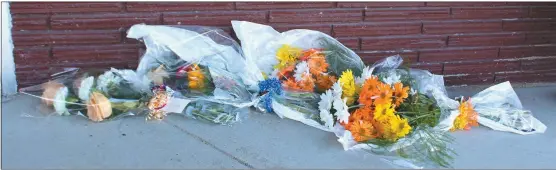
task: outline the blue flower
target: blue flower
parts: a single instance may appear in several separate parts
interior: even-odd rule
[[[272,105],[272,99],[274,95],[282,95],[282,86],[280,81],[276,78],[270,78],[272,79],[267,79],[259,83],[259,87],[260,91],[264,96],[262,97],[260,102],[262,102],[263,106],[267,112],[273,112]],[[267,92],[266,93],[266,94],[263,93]]]
[[[260,92],[272,92],[276,94],[281,95],[282,93],[282,86],[280,81],[276,78],[270,78],[272,79],[267,79],[263,81],[260,82],[259,85]]]

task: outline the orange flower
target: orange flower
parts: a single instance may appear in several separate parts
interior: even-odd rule
[[[299,88],[296,81],[294,80],[296,79],[290,78],[289,78],[283,82],[283,85],[285,89],[295,90],[299,89]]]
[[[409,87],[403,87],[403,84],[400,82],[398,82],[394,84],[394,91],[395,105],[396,107],[400,105],[408,96]]]
[[[286,79],[290,77],[291,77],[292,74],[295,68],[295,65],[293,64],[288,66],[287,66],[279,71],[277,75],[278,79]]]
[[[205,78],[201,70],[192,70],[194,71],[190,71],[187,73],[188,79],[188,84],[189,88],[194,89],[200,89],[204,88],[205,84]]]
[[[305,50],[301,56],[300,55],[299,60],[304,61],[306,61],[311,58],[316,56],[317,55],[321,54],[321,51],[320,50],[311,48],[312,49],[306,50]]]
[[[391,88],[388,84],[380,83],[379,82],[378,89],[378,98],[375,99],[375,103],[376,105],[387,104],[392,102],[392,92],[393,92]]]
[[[336,81],[336,77],[334,76],[322,74],[316,76],[316,81],[317,91],[322,92],[323,92],[331,88],[332,86]]]
[[[310,92],[314,91],[315,82],[313,78],[309,75],[304,75],[302,81],[300,81],[298,85],[299,85],[300,89],[300,90],[308,92]]]
[[[308,61],[309,70],[311,74],[316,75],[318,75],[326,72],[328,67],[329,66],[324,57],[324,56],[319,55],[317,56],[311,57]]]
[[[372,76],[372,77],[366,80],[362,86],[359,98],[359,103],[364,105],[367,106],[371,106],[373,102],[372,101],[373,97],[377,96],[378,94],[378,85],[381,83],[377,80],[379,79],[375,76]]]
[[[363,142],[377,137],[376,136],[375,130],[372,123],[369,121],[356,121],[352,123],[349,130],[354,138],[355,141],[359,142]]]
[[[460,103],[459,110],[460,114],[458,115],[454,121],[453,126],[450,130],[452,131],[464,129],[465,130],[470,130],[472,126],[478,126],[478,113],[474,110],[470,100],[466,100],[468,101],[463,101]]]
[[[350,116],[349,122],[352,122],[360,120],[366,121],[370,121],[373,119],[373,115],[372,114],[373,110],[369,107],[360,107],[353,113]]]

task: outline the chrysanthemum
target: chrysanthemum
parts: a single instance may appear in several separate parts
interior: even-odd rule
[[[277,70],[276,77],[279,79],[286,79],[290,77],[291,77],[292,74],[295,68],[295,65],[293,64],[290,65],[285,67],[281,69],[277,69],[275,71]]]
[[[289,45],[285,44],[284,45],[280,47],[277,51],[276,55],[278,62],[277,66],[276,64],[275,67],[277,69],[281,69],[287,66],[296,62],[298,56],[300,56],[302,52],[302,49],[293,47]]]
[[[375,138],[376,136],[374,132],[375,130],[371,122],[367,121],[356,121],[354,122],[353,122],[349,129],[353,136],[355,141],[360,142],[362,142]]]
[[[305,61],[298,63],[296,66],[294,77],[296,81],[302,81],[306,75],[310,75],[308,64],[306,61]]]
[[[394,84],[394,91],[393,95],[395,100],[395,105],[398,106],[409,96],[408,91],[409,91],[409,87],[403,87],[403,84],[400,82],[398,82]]]
[[[390,86],[386,84],[382,83],[379,83],[378,86],[378,96],[375,100],[374,103],[377,105],[391,103],[392,101],[392,92],[393,92]]]
[[[317,56],[309,58],[308,62],[309,70],[310,68],[310,73],[314,75],[319,75],[326,72],[329,65],[326,62],[325,57],[323,56]]]
[[[310,59],[311,58],[315,57],[322,56],[322,52],[321,51],[317,49],[311,48],[311,49],[303,51],[302,55],[299,58],[299,60],[304,61],[306,61]]]
[[[336,96],[334,99],[333,103],[333,107],[336,111],[337,121],[338,119],[340,123],[348,123],[350,114],[348,110],[348,107],[346,103],[347,100],[339,98]]]
[[[322,99],[318,102],[319,108],[318,106],[320,113],[320,118],[322,122],[324,122],[326,127],[331,128],[332,128],[334,124],[334,120],[332,115],[330,112],[332,105],[333,97],[332,92],[331,90],[327,90],[325,93],[321,94],[320,99]]]
[[[355,86],[355,82],[353,74],[351,70],[349,69],[345,71],[344,71],[339,79],[339,81],[341,84],[343,92],[342,93],[342,97],[347,99],[347,104],[349,105],[353,104],[354,100],[354,96],[356,95],[357,87]]]
[[[292,78],[290,78],[286,80],[283,83],[283,87],[286,89],[295,90],[299,89],[297,82]]]
[[[68,88],[65,86],[58,90],[53,100],[54,100],[53,105],[56,112],[59,115],[65,116],[66,115],[70,115],[70,114],[67,108],[67,104],[66,99],[68,96]]]
[[[307,92],[313,92],[314,90],[315,82],[314,84],[314,79],[309,75],[307,74],[303,76],[301,81],[298,82],[298,85],[301,90]]]
[[[94,77],[92,76],[86,78],[81,81],[78,93],[78,96],[81,100],[86,101],[87,101],[91,92],[91,90],[94,84]]]
[[[400,82],[400,80],[401,76],[397,74],[392,74],[390,75],[383,80],[383,82],[389,85],[393,85],[395,83]]]
[[[319,74],[321,75],[316,76],[316,84],[317,90],[321,92],[331,88],[334,82],[336,82],[336,77],[334,76],[323,74]]]
[[[361,76],[356,78],[356,84],[360,86],[368,79],[371,78],[373,70],[374,70],[374,67],[370,67],[368,66],[364,68],[362,73]]]
[[[373,119],[379,122],[387,122],[389,117],[394,116],[394,111],[395,111],[390,102],[385,104],[377,104],[373,113]]]
[[[367,106],[371,106],[373,102],[372,100],[378,97],[379,90],[378,89],[378,85],[381,83],[377,80],[379,79],[375,76],[372,76],[366,80],[362,87],[360,91],[359,99],[359,103],[364,105]]]
[[[371,121],[373,118],[373,109],[372,111],[371,107],[361,107],[357,109],[356,108],[355,112],[354,112],[350,115],[349,122],[357,121],[358,120]]]

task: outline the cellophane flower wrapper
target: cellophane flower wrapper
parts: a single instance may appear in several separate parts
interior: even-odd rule
[[[240,47],[227,33],[217,28],[197,26],[164,26],[137,24],[130,28],[127,37],[143,41],[147,48],[140,61],[137,71],[139,75],[146,75],[153,80],[154,84],[166,86],[176,93],[174,98],[168,99],[182,102],[187,103],[186,108],[178,107],[174,109],[164,111],[171,113],[180,113],[193,118],[205,120],[221,124],[230,124],[236,122],[248,112],[245,108],[252,106],[255,102],[256,88],[258,81],[262,75],[251,67],[252,63],[246,60]]]
[[[76,115],[83,116],[94,122],[99,122],[116,119],[122,117],[136,115],[145,113],[146,109],[144,104],[149,95],[149,84],[152,82],[145,76],[138,76],[134,70],[102,69],[56,68],[54,69],[56,73],[52,74],[48,82],[20,89],[20,93],[39,98],[41,102],[39,113],[43,115],[58,115],[63,116]]]
[[[546,126],[532,115],[531,111],[524,109],[519,98],[513,89],[509,81],[506,81],[490,87],[474,95],[468,100],[473,109],[478,115],[477,119],[478,123],[494,130],[510,132],[523,135],[542,133],[546,132]],[[445,97],[438,97],[443,99],[444,102],[443,107],[449,113],[441,123],[444,124],[443,130],[449,130],[454,126],[454,122],[461,113],[458,109],[460,103],[456,100]]]
[[[444,112],[438,104],[434,94],[442,96],[447,96],[442,75],[435,75],[425,70],[405,68],[407,69],[398,68],[402,66],[403,60],[401,56],[395,55],[379,61],[370,67],[372,73],[381,83],[393,86],[397,83],[401,83],[404,87],[408,87],[409,96],[406,100],[410,100],[418,99],[427,102],[425,105],[432,114],[426,120],[422,119],[417,123],[413,123],[409,122],[411,129],[408,134],[392,142],[378,138],[369,140],[364,142],[357,142],[351,132],[338,122],[334,127],[334,132],[339,139],[338,140],[346,151],[364,151],[379,155],[388,162],[397,167],[406,168],[427,168],[450,167],[455,152],[447,145],[454,140],[444,129],[440,123],[449,113]],[[395,114],[401,114],[401,118],[411,120],[411,117],[405,117],[402,113],[408,108],[421,106],[412,106],[417,104],[412,103],[404,104],[406,101],[398,107]],[[358,114],[353,112],[350,114]]]
[[[281,118],[286,117],[326,131],[332,131],[332,125],[321,120],[318,105],[322,93],[331,88],[331,86],[344,71],[350,69],[359,76],[364,70],[364,65],[361,59],[351,50],[333,38],[321,32],[311,30],[299,29],[291,30],[280,33],[270,26],[244,21],[232,21],[233,28],[242,45],[243,51],[247,60],[254,64],[250,66],[264,76],[259,79],[260,84],[273,84],[274,79],[279,80],[278,86],[283,88],[279,90],[269,90],[265,85],[259,88],[260,98],[256,106],[259,110],[276,113]],[[279,95],[274,91],[280,91]]]

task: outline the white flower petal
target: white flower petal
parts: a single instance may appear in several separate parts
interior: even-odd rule
[[[90,76],[81,81],[79,89],[78,96],[81,100],[86,101],[89,99],[89,96],[94,83],[94,77],[92,76]]]
[[[331,113],[330,114],[330,110],[332,107],[332,99],[333,101],[332,91],[330,90],[328,90],[320,96],[321,100],[318,104],[319,104],[320,116],[321,120],[324,122],[326,127],[331,128],[333,127],[334,123],[333,117]]]
[[[294,76],[296,81],[301,81],[303,79],[303,75],[309,74],[309,70],[308,63],[305,61],[303,61],[296,65],[295,73]]]
[[[64,86],[58,90],[54,98],[54,100],[53,105],[55,110],[58,115],[69,115],[68,108],[67,110],[66,103],[66,99],[68,95],[68,88]]]

